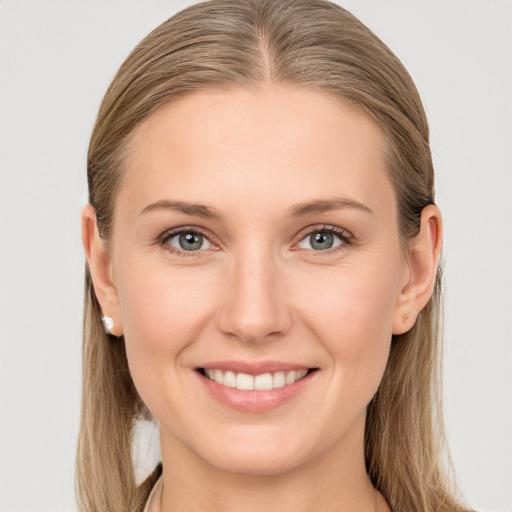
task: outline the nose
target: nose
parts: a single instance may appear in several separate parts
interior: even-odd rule
[[[222,332],[228,335],[233,336],[247,343],[259,343],[272,340],[289,332],[292,324],[292,314],[289,306],[286,302],[286,293],[283,284],[283,276],[279,269],[279,263],[274,260],[270,254],[259,254],[254,251],[249,251],[247,257],[240,256],[234,263],[224,284],[225,299],[218,317],[219,327]]]

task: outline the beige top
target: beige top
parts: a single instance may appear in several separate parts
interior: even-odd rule
[[[153,488],[151,492],[145,507],[144,512],[160,512],[160,508],[162,488],[162,483],[163,481],[162,476],[160,476]]]

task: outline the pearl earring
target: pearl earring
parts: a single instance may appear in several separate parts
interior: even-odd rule
[[[412,310],[408,313],[404,313],[402,316],[403,320],[406,321],[409,319],[409,314],[413,316],[415,320],[416,316],[417,318],[418,312],[414,310]]]
[[[103,314],[102,319],[106,333],[108,334],[112,334],[112,330],[114,325],[114,322],[112,318],[108,316],[104,315]]]

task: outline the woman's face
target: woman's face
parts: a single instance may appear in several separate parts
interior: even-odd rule
[[[378,388],[387,361],[391,337],[400,320],[399,296],[409,279],[408,265],[400,245],[394,192],[384,166],[385,139],[377,126],[367,117],[348,105],[317,92],[268,85],[255,93],[245,90],[197,92],[164,106],[144,122],[136,132],[127,157],[126,173],[115,207],[110,269],[119,299],[119,309],[112,314],[124,333],[130,370],[141,397],[160,424],[162,447],[223,470],[251,474],[276,474],[326,456],[361,452],[366,407]]]

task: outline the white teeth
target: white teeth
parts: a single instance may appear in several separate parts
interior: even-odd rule
[[[265,374],[259,375],[255,377],[254,385],[254,389],[259,390],[268,390],[273,389],[273,380],[272,375],[271,373],[267,373]]]
[[[254,388],[254,377],[251,375],[245,374],[243,373],[239,373],[236,378],[236,385],[237,389],[242,390],[253,390]]]
[[[223,371],[218,369],[217,368],[214,372],[214,380],[217,382],[222,382],[223,380]]]
[[[217,369],[207,369],[204,370],[206,375],[212,380],[227,387],[236,388],[240,390],[269,390],[279,388],[293,383],[307,375],[308,371],[307,369],[286,372],[280,371],[273,373],[266,373],[255,376],[243,373],[236,373],[232,371],[225,371]]]
[[[236,387],[236,375],[234,372],[230,371],[226,371],[224,375],[224,380],[222,381],[217,381],[223,383],[223,385],[234,388]]]
[[[285,382],[287,386],[288,385],[289,385],[296,381],[296,371],[291,371],[286,374]]]
[[[273,387],[275,388],[279,388],[285,386],[286,382],[285,381],[285,373],[281,371],[282,372],[276,372],[273,377]]]
[[[306,369],[301,369],[303,370],[298,370],[296,373],[296,380],[298,380],[302,378],[307,374],[308,370]]]

